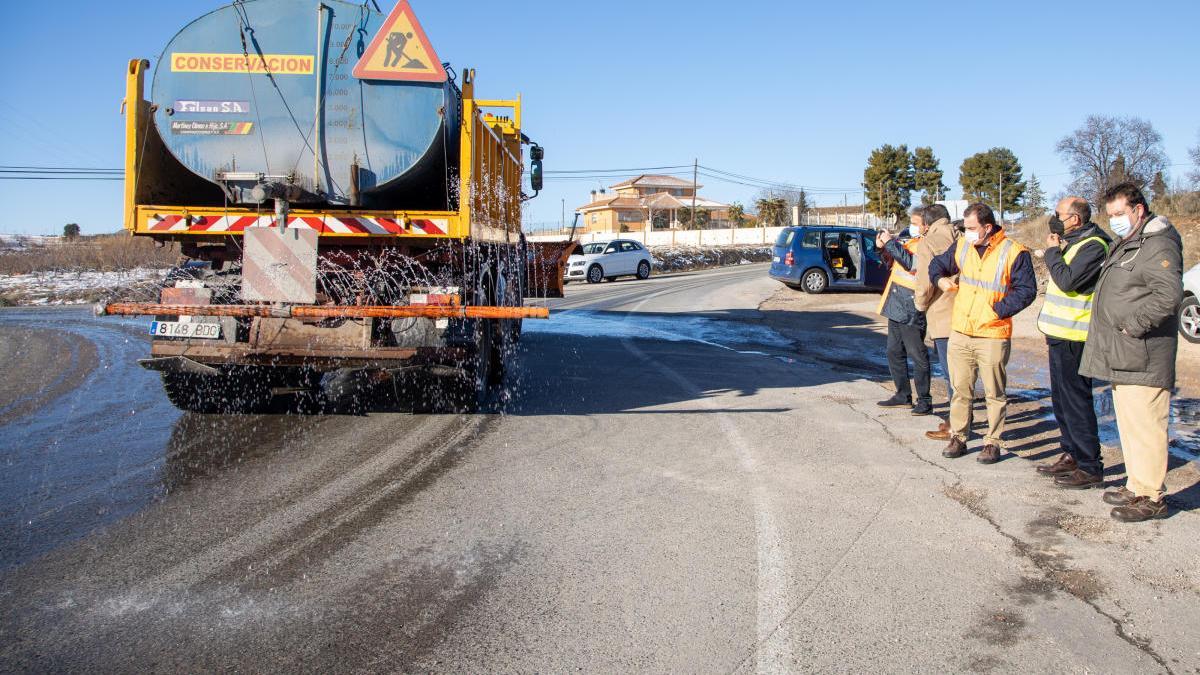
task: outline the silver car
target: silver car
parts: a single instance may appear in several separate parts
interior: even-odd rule
[[[569,257],[563,282],[585,280],[591,283],[599,283],[606,279],[610,280],[620,276],[635,276],[640,279],[645,279],[650,276],[653,265],[653,258],[643,244],[633,240],[618,239],[606,242],[596,242],[582,245],[582,254],[576,254]]]
[[[1179,310],[1179,330],[1183,337],[1191,343],[1200,343],[1200,264],[1197,264],[1183,275],[1183,281],[1184,297]]]

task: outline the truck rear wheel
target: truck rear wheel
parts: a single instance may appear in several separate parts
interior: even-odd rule
[[[197,413],[217,413],[250,414],[264,411],[273,399],[269,382],[251,370],[210,376],[187,373],[162,373],[162,379],[165,393],[169,401],[180,410]]]

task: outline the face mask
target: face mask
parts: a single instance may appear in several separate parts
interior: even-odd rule
[[[910,224],[908,230],[910,237],[915,238],[921,236],[920,227],[914,224]]]
[[[975,244],[980,240],[980,236],[977,230],[967,230],[964,232],[964,236],[967,242],[971,244]]]
[[[1132,229],[1132,224],[1129,216],[1127,215],[1111,218],[1110,217],[1109,223],[1110,227],[1117,236],[1123,238],[1127,236]]]
[[[1057,235],[1061,235],[1065,234],[1065,223],[1055,214],[1049,219],[1049,228],[1050,232]]]

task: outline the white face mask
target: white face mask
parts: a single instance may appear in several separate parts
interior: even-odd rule
[[[1127,236],[1132,229],[1132,223],[1128,214],[1122,216],[1110,218],[1109,223],[1110,227],[1118,237],[1123,238]]]
[[[980,238],[980,236],[977,230],[967,230],[964,232],[964,236],[967,242],[971,244],[974,244],[978,242]]]
[[[910,224],[908,229],[910,237],[916,238],[921,236],[920,227],[914,224]]]

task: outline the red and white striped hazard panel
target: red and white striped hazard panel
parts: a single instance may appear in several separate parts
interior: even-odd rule
[[[288,226],[315,230],[323,234],[434,235],[446,235],[449,227],[447,219],[411,219],[370,217],[298,216],[289,216]],[[189,220],[180,215],[156,215],[147,220],[147,230],[157,232],[241,232],[250,226],[274,227],[276,218],[270,215],[256,216],[192,216]]]

